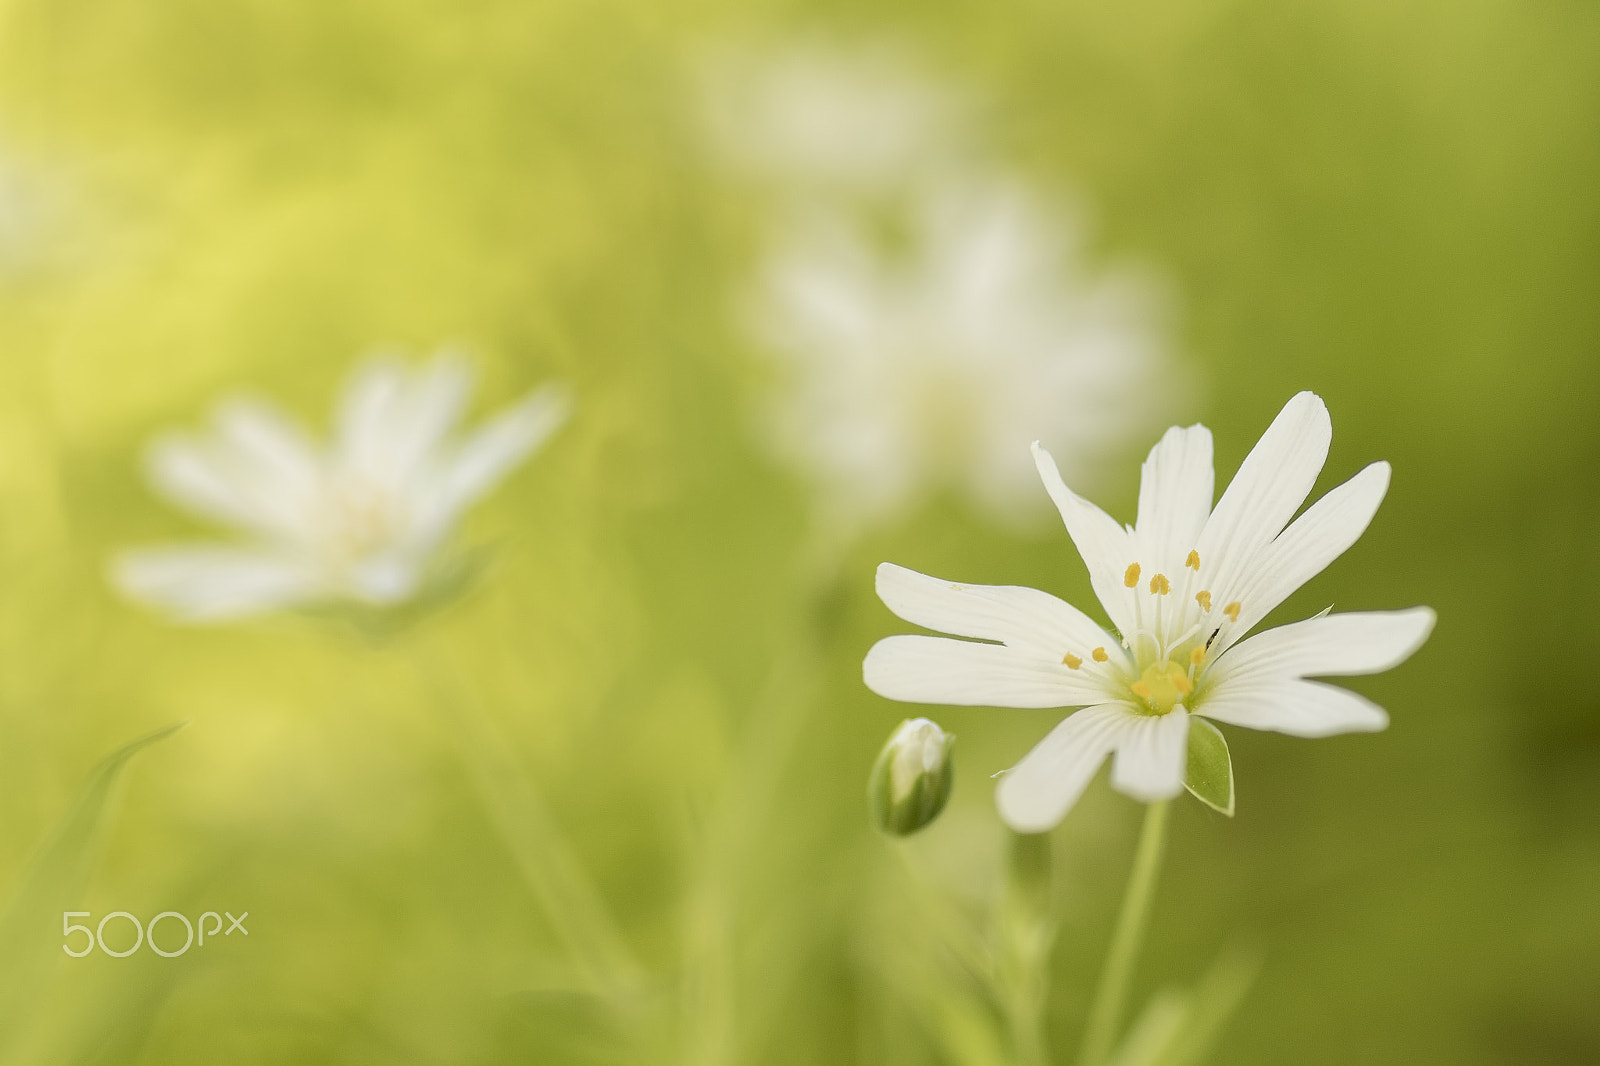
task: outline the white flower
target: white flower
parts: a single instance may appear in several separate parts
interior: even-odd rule
[[[1036,463],[1120,640],[1074,607],[1034,588],[952,584],[886,563],[878,570],[877,589],[887,606],[906,621],[987,643],[908,635],[887,637],[870,651],[863,666],[867,685],[882,696],[906,701],[1029,708],[1084,707],[1063,721],[1002,779],[996,795],[1002,818],[1020,832],[1044,831],[1061,820],[1110,753],[1112,786],[1144,802],[1170,798],[1183,788],[1191,715],[1227,724],[1311,737],[1385,728],[1384,709],[1349,691],[1306,678],[1377,673],[1401,663],[1425,641],[1436,616],[1425,606],[1403,611],[1322,615],[1242,639],[1271,610],[1353,544],[1367,527],[1389,484],[1389,464],[1377,461],[1289,522],[1309,492],[1324,462],[1332,433],[1326,408],[1317,395],[1302,393],[1286,404],[1213,509],[1212,439],[1204,426],[1169,429],[1143,465],[1137,524],[1127,529],[1066,488],[1048,452],[1035,445]]]
[[[960,105],[958,96],[921,74],[907,57],[886,45],[839,49],[812,42],[776,51],[757,50],[745,53],[724,49],[703,67],[705,110],[713,147],[736,169],[783,184],[872,192],[903,184],[922,164],[951,147]]]
[[[361,366],[341,399],[332,443],[322,447],[271,405],[240,398],[217,407],[211,433],[171,434],[158,440],[148,455],[148,473],[156,489],[181,508],[231,527],[246,537],[239,544],[190,544],[129,550],[114,562],[112,579],[124,593],[189,621],[215,621],[287,608],[343,601],[374,607],[396,606],[421,592],[437,554],[462,511],[489,491],[559,426],[568,407],[564,389],[546,385],[461,439],[454,432],[470,393],[473,376],[461,361],[444,355],[413,371],[393,359],[376,358]]]
[[[45,205],[45,198],[34,175],[20,165],[20,160],[6,151],[4,145],[0,143],[0,280],[8,273],[31,264],[41,252],[39,245]]]
[[[1023,448],[1041,436],[1080,463],[1075,475],[1143,426],[1164,401],[1153,373],[1165,356],[1150,289],[1131,274],[1090,274],[1077,261],[1076,234],[1042,209],[1017,182],[992,177],[944,183],[923,199],[914,215],[909,255],[889,256],[861,225],[842,221],[798,231],[774,258],[750,316],[758,338],[777,358],[779,379],[766,429],[779,453],[809,473],[820,489],[824,511],[850,525],[892,514],[931,489],[952,488],[1006,519],[1026,513],[1038,492]]]

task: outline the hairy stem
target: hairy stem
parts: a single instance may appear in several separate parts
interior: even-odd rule
[[[1000,953],[996,987],[1005,1017],[1016,1066],[1049,1066],[1050,1059],[1045,1029],[1049,982],[1049,960],[1057,928],[1051,909],[1050,865],[1050,841],[1047,834],[1010,834],[1007,878],[1000,916]]]

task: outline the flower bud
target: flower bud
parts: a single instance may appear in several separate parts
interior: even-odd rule
[[[896,729],[879,756],[869,777],[868,802],[875,823],[882,832],[898,836],[910,835],[931,823],[944,808],[953,787],[952,749],[955,738],[928,718],[906,720]]]

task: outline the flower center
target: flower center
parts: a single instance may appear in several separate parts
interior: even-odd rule
[[[360,559],[382,548],[394,539],[401,517],[397,502],[389,492],[365,479],[352,477],[341,479],[329,487],[326,506],[325,547],[331,557],[342,563]]]
[[[1143,580],[1143,566],[1136,560],[1125,569],[1122,582],[1130,598],[1132,627],[1124,634],[1121,642],[1128,655],[1107,672],[1096,669],[1111,659],[1104,647],[1093,648],[1086,659],[1082,649],[1068,650],[1060,662],[1069,669],[1100,673],[1109,690],[1132,695],[1147,714],[1166,715],[1180,704],[1192,710],[1197,688],[1203,688],[1203,676],[1209,660],[1228,643],[1223,633],[1239,623],[1244,604],[1232,599],[1217,609],[1212,591],[1204,586],[1198,549],[1189,551],[1178,583],[1160,571]]]
[[[1170,660],[1164,660],[1145,667],[1139,680],[1130,685],[1131,692],[1143,701],[1154,715],[1164,715],[1168,713],[1194,690],[1194,684],[1189,678],[1185,668]]]

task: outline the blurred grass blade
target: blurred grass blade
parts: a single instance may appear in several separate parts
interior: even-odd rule
[[[141,750],[169,736],[188,723],[180,722],[129,742],[101,760],[33,859],[0,919],[0,1061],[13,1061],[8,1051],[14,1044],[23,1021],[33,1015],[48,971],[60,956],[60,912],[80,906],[80,895],[99,854],[116,789],[130,760]]]
[[[1191,997],[1177,992],[1163,991],[1154,996],[1139,1017],[1108,1066],[1150,1066],[1167,1061],[1173,1049],[1177,1047],[1193,1012]]]
[[[1234,947],[1224,950],[1207,971],[1191,998],[1191,1007],[1181,1035],[1164,1058],[1157,1060],[1158,1066],[1199,1066],[1207,1060],[1220,1036],[1252,985],[1260,969],[1261,957],[1258,951]]]
[[[1199,1066],[1206,1061],[1220,1034],[1242,1000],[1260,967],[1258,954],[1230,948],[1221,953],[1191,993],[1162,992],[1154,996],[1108,1066]]]
[[[460,684],[456,684],[441,654],[420,655],[413,661],[433,696],[468,775],[490,819],[558,936],[562,938],[589,988],[619,1005],[632,1001],[643,986],[644,976],[607,906],[537,790],[485,708]]]

